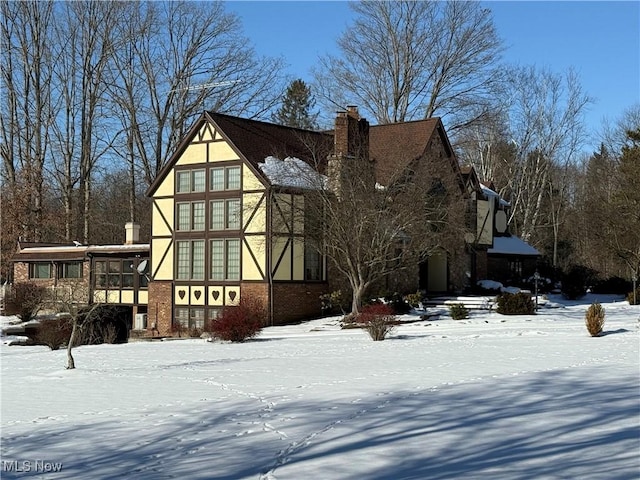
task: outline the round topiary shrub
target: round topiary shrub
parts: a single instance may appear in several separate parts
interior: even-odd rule
[[[522,292],[516,293],[506,293],[506,292],[497,296],[497,302],[498,306],[496,311],[501,314],[506,315],[530,315],[535,313],[535,304],[530,294]]]
[[[600,304],[596,302],[591,305],[588,309],[585,316],[585,321],[588,332],[593,337],[599,336],[602,332],[604,326],[605,320],[605,310]]]

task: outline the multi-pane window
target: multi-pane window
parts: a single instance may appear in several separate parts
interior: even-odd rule
[[[181,193],[204,192],[206,183],[206,171],[203,169],[198,169],[196,170],[185,170],[176,172],[176,192]]]
[[[212,200],[210,203],[210,230],[235,230],[240,229],[240,223],[241,219],[240,210],[240,199],[229,199]]]
[[[182,202],[176,204],[176,222],[178,231],[201,231],[205,229],[205,202]]]
[[[517,259],[515,260],[510,260],[509,263],[509,267],[512,274],[517,277],[521,277],[522,275],[522,261]]]
[[[29,263],[29,278],[34,279],[43,279],[52,278],[52,263],[37,262],[39,263]]]
[[[136,275],[138,278],[138,285],[143,288],[147,287],[147,277],[143,274],[138,273],[136,264],[140,259],[121,259],[116,260],[99,260],[95,262],[95,282],[96,288],[109,289],[129,289],[134,288]]]
[[[305,244],[305,280],[310,281],[318,281],[322,280],[322,257],[320,253],[317,249]]]
[[[181,280],[204,280],[205,250],[205,245],[204,240],[195,240],[191,241],[180,241],[176,242],[177,254],[177,278]]]
[[[241,170],[239,166],[235,166],[231,167],[218,167],[210,169],[210,191],[239,190],[241,181],[240,176]]]
[[[63,263],[59,263],[57,267],[57,272],[58,278],[63,279],[73,279],[82,278],[82,262],[65,262]]]
[[[194,328],[203,329],[205,320],[205,313],[204,308],[198,308],[176,307],[174,314],[175,323],[180,324],[183,328],[194,329]]]
[[[210,280],[240,280],[240,239],[215,239],[210,241]]]

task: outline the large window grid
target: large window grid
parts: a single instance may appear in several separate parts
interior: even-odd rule
[[[177,279],[182,280],[204,280],[205,260],[205,252],[204,250],[205,244],[204,240],[189,240],[185,241],[176,241],[177,255]]]
[[[141,288],[146,288],[148,283],[145,275],[137,272],[135,263],[141,259],[115,259],[113,260],[99,260],[95,262],[95,282],[96,288],[105,289],[133,289],[135,286],[135,277],[138,276],[138,286]]]
[[[233,166],[229,167],[218,167],[210,169],[209,180],[209,187],[211,191],[239,190],[241,185],[241,170],[240,166]]]
[[[176,193],[185,193],[204,192],[206,185],[206,169],[197,169],[195,170],[182,170],[176,172]]]
[[[215,231],[226,230],[239,230],[241,223],[241,206],[240,199],[219,199],[210,201],[210,229]]]
[[[175,307],[174,318],[175,323],[179,324],[186,329],[204,329],[205,323],[205,312],[204,308]]]
[[[240,239],[214,239],[210,241],[210,280],[215,280],[222,281],[226,280],[231,281],[236,281],[240,279]]]
[[[197,202],[181,202],[176,204],[176,227],[178,231],[203,231],[205,228],[205,201],[199,201]]]

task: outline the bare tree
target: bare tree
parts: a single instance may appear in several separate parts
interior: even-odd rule
[[[48,39],[49,25],[53,17],[53,7],[51,2],[2,2],[0,20],[2,27],[2,112],[0,116],[1,139],[0,144],[3,165],[2,174],[4,199],[21,195],[20,202],[12,205],[18,235],[37,242],[41,239],[44,223],[45,168],[51,123],[55,114],[51,108],[52,57]]]
[[[346,278],[352,291],[351,315],[358,315],[369,288],[386,276],[400,273],[436,252],[458,253],[462,249],[465,228],[464,217],[465,211],[457,166],[435,154],[426,154],[419,158],[395,158],[397,167],[386,171],[384,185],[376,181],[382,176],[374,172],[375,162],[369,160],[367,133],[361,129],[346,152],[329,155],[327,177],[300,172],[295,176],[307,179],[308,188],[304,197],[304,210],[298,213],[304,219],[306,244],[313,246],[331,261],[332,267]],[[400,143],[408,139],[397,138]]]
[[[133,175],[140,169],[147,184],[151,183],[182,138],[194,117],[205,109],[257,117],[264,116],[277,102],[284,87],[280,75],[282,59],[258,58],[242,35],[238,17],[225,12],[223,2],[213,1],[199,4],[196,10],[190,2],[142,3],[128,4],[117,26],[119,38],[127,38],[118,47],[121,51],[115,60],[111,91],[124,134],[127,160],[139,158],[139,164],[135,166]]]
[[[584,139],[583,115],[591,100],[583,91],[578,78],[572,70],[563,77],[545,69],[537,70],[534,66],[514,70],[510,79],[511,95],[509,102],[505,107],[509,113],[510,141],[515,147],[514,159],[504,161],[501,166],[508,172],[508,181],[499,192],[511,200],[512,209],[510,221],[516,232],[526,240],[530,239],[537,227],[549,221],[543,208],[549,189],[553,167],[563,168],[574,159]]]
[[[319,68],[315,73],[319,101],[332,110],[338,105],[359,105],[379,123],[393,123],[436,116],[444,117],[451,131],[480,119],[490,110],[492,90],[501,82],[497,63],[502,48],[489,11],[475,2],[402,1],[359,2],[352,5],[358,16],[353,25],[349,26],[338,42],[343,57],[327,56],[321,59]]]

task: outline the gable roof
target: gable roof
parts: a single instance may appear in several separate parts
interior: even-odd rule
[[[152,195],[156,189],[178,160],[182,153],[206,122],[213,124],[217,130],[230,145],[241,159],[245,159],[256,175],[268,184],[268,180],[258,165],[265,162],[266,157],[273,156],[283,160],[287,157],[302,159],[321,173],[326,173],[327,155],[333,152],[334,138],[334,131],[314,131],[279,125],[267,122],[242,118],[214,112],[205,112],[185,136],[177,150],[160,172],[147,191],[147,195]],[[406,167],[424,154],[431,140],[436,134],[440,136],[453,167],[459,172],[457,160],[449,142],[439,117],[408,122],[370,126],[369,133],[370,160],[375,160],[376,180],[384,185],[396,171]]]

